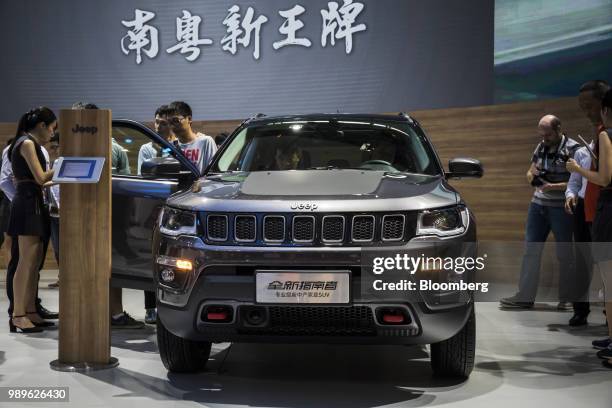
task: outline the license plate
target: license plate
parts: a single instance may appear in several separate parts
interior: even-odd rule
[[[344,271],[256,271],[256,302],[261,303],[319,304],[348,304],[350,299],[350,271]]]

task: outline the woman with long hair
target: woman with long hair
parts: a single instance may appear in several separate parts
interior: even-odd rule
[[[42,319],[36,311],[35,302],[37,281],[36,274],[43,257],[43,237],[48,236],[49,226],[48,212],[44,204],[42,186],[52,178],[53,170],[47,170],[47,163],[41,148],[52,137],[57,126],[56,116],[49,108],[40,107],[31,110],[21,117],[16,135],[11,144],[8,152],[11,162],[16,188],[16,194],[12,202],[7,232],[14,240],[18,240],[19,260],[13,281],[14,299],[13,316],[9,323],[10,331],[26,333],[42,331],[42,327],[54,325]]]
[[[612,90],[608,90],[602,101],[602,108],[601,113],[604,130],[600,132],[596,141],[594,151],[596,157],[595,170],[582,169],[572,158],[567,162],[567,169],[572,172],[577,172],[587,179],[591,183],[601,187],[592,227],[593,249],[593,256],[600,272],[604,286],[606,316],[608,323],[608,330],[609,338],[593,342],[594,346],[604,349],[598,352],[598,357],[605,359],[612,359],[612,221]]]

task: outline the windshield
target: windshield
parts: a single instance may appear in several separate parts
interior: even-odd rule
[[[405,172],[432,175],[440,174],[436,159],[423,135],[419,135],[407,124],[393,122],[385,123],[378,123],[331,121],[318,121],[316,122],[283,122],[247,127],[234,137],[223,152],[216,160],[210,171],[219,173],[237,171],[246,172],[322,169],[348,169],[379,170],[394,173]]]

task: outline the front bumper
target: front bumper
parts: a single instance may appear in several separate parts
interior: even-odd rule
[[[206,244],[197,237],[183,236],[174,238],[157,234],[154,243],[155,254],[194,260],[194,272],[180,274],[173,285],[164,284],[159,278],[163,267],[156,264],[154,269],[158,301],[158,315],[166,328],[179,337],[199,341],[224,342],[267,342],[290,343],[301,342],[324,343],[400,344],[429,344],[448,339],[460,331],[469,317],[473,306],[471,300],[459,304],[433,305],[425,297],[404,302],[376,300],[363,295],[361,285],[361,249],[353,247],[250,247],[214,246]],[[326,270],[351,270],[351,302],[343,305],[256,304],[254,271],[262,269],[296,270],[301,269]],[[211,323],[205,318],[208,308],[220,306],[231,311],[227,321]],[[405,320],[400,324],[391,325],[382,321],[379,313],[386,308],[392,308],[404,314]],[[468,232],[460,237],[444,241],[444,245],[459,246],[474,240],[474,234]],[[419,252],[423,248],[431,248],[432,242],[424,241],[419,243],[411,243],[411,250]],[[248,316],[254,310],[262,317],[263,324],[252,325]]]

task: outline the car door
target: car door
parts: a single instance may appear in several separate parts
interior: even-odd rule
[[[141,123],[129,120],[116,119],[112,123],[113,145],[112,152],[112,286],[139,289],[153,289],[152,268],[153,264],[152,253],[152,237],[159,213],[167,197],[180,189],[187,187],[199,176],[197,168],[187,159],[182,154],[178,148]],[[181,164],[181,176],[163,176],[155,178],[140,175],[137,168],[139,151],[147,148],[147,143],[158,147],[158,153],[168,154]]]

